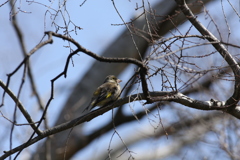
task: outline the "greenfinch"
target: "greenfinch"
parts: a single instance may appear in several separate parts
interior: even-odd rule
[[[91,111],[94,107],[99,106],[104,106],[111,103],[115,101],[119,98],[121,92],[121,88],[119,84],[121,81],[121,80],[117,78],[113,75],[110,75],[106,77],[102,85],[99,86],[93,94],[90,104],[86,107],[84,111],[87,110],[87,111]]]

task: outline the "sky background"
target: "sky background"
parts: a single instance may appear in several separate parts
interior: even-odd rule
[[[62,14],[68,21],[69,17],[73,23],[84,29],[78,30],[76,36],[73,32],[71,35],[79,44],[97,54],[101,54],[106,47],[125,29],[125,25],[112,25],[123,23],[119,16],[114,8],[112,1],[108,0],[97,1],[89,0],[85,2],[83,6],[79,7],[82,1],[69,0],[66,5],[68,13],[62,7]],[[45,6],[52,6],[51,8],[57,9],[61,6],[63,2],[55,1],[44,1],[45,7],[37,1],[32,2],[20,1],[16,1],[15,6],[19,8],[17,16],[18,23],[23,34],[24,41],[28,52],[42,40],[44,31],[56,31],[51,24],[52,22],[49,17],[50,13],[54,14],[55,11]],[[50,45],[46,45],[31,56],[31,65],[38,90],[45,104],[50,96],[50,81],[63,70],[66,59],[69,53],[69,48],[64,48],[68,43],[54,37],[54,43]],[[0,52],[0,79],[6,83],[7,78],[6,74],[11,73],[23,59],[21,49],[15,32],[11,24],[11,8],[8,3],[0,7],[0,36],[2,40],[0,44],[1,51]],[[56,81],[55,86],[55,98],[52,102],[48,111],[48,118],[50,126],[53,125],[73,86],[78,82],[94,61],[91,57],[89,57],[82,53],[73,57],[74,66],[70,64],[67,78],[61,78]],[[80,157],[88,157],[99,152],[107,152],[108,145],[103,144],[109,144],[112,133],[107,133],[102,138],[96,140],[86,148],[74,156],[72,159],[77,159]],[[38,120],[40,116],[35,97],[31,97],[31,91],[28,78],[26,81],[20,99],[30,113],[36,115],[33,120]],[[141,10],[135,10],[136,4],[140,2],[136,0],[126,1],[115,1],[116,6],[123,19],[127,22],[135,16],[141,13]],[[124,140],[130,132],[136,131],[140,134],[147,134],[141,129],[145,126],[146,130],[155,131],[149,124],[149,120],[145,118],[139,122],[134,122],[134,127],[127,127],[124,125],[118,128],[119,132]],[[0,147],[0,154],[4,150],[9,150],[9,136],[11,123],[7,122],[3,117],[0,117],[0,129],[8,134],[0,135],[1,146]],[[163,139],[167,137],[162,137],[161,139],[139,143],[130,147],[137,152],[142,152],[149,143],[154,144],[160,148],[166,146],[166,140],[170,143],[172,139]],[[111,112],[108,112],[85,125],[85,133],[90,132],[99,125],[107,122],[111,116]],[[21,69],[11,78],[10,88],[16,94],[20,86],[23,69]],[[0,109],[5,116],[11,120],[14,104],[6,95],[5,102],[5,106]],[[207,7],[213,17],[217,19],[221,8],[220,3],[210,3]],[[15,127],[13,148],[26,141],[21,137],[22,133],[22,129]],[[169,109],[166,109],[160,114],[166,125],[178,119],[168,119],[170,114]],[[31,152],[35,150],[38,143],[24,150],[19,159],[24,159],[28,157]],[[123,85],[132,73],[132,65],[127,70],[118,77],[123,80]],[[228,16],[237,16],[227,11],[232,10],[225,0],[223,1]],[[26,123],[25,119],[20,117],[22,116],[19,111],[17,123]],[[199,17],[204,25],[208,25],[209,21],[202,15]],[[55,22],[63,26],[62,16],[57,16]],[[184,34],[187,29],[183,24],[179,28]],[[228,19],[234,25],[239,25],[239,21],[234,20]],[[119,139],[116,135],[113,140],[113,145],[118,143]],[[232,32],[238,34],[238,27],[230,29]],[[209,134],[206,138],[213,139],[217,136]],[[149,1],[153,6],[157,0]],[[183,111],[196,112],[188,108]],[[215,146],[208,146],[214,150]],[[26,134],[31,134],[27,129]],[[201,114],[204,111],[196,111]],[[74,28],[72,24],[70,30]],[[0,90],[0,95],[2,95],[2,90]],[[202,146],[200,150],[205,150]],[[237,4],[235,7],[239,10]],[[171,157],[176,159],[179,157]],[[151,118],[155,118],[150,115]]]

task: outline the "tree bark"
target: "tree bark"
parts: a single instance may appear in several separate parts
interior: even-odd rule
[[[155,40],[158,39],[166,34],[177,26],[183,23],[186,19],[183,14],[176,14],[177,4],[172,0],[164,0],[154,6],[152,9],[156,11],[155,15],[164,15],[156,17],[155,22],[151,24],[151,28],[156,28],[151,30],[151,34],[142,33],[142,36],[139,36],[140,32],[136,29],[143,29],[146,25],[146,19],[140,18],[133,22],[133,25],[129,27],[133,35],[132,37],[128,29],[124,30],[121,35],[116,38],[106,49],[102,54],[103,56],[108,57],[127,57],[136,58],[140,60],[145,54],[151,40]],[[113,74],[117,76],[127,68],[129,64],[117,63],[105,63],[96,61],[89,69],[83,77],[79,81],[74,88],[68,99],[65,104],[55,124],[56,125],[60,124],[80,116],[83,110],[89,102],[92,94],[95,89],[100,85],[106,76],[106,75]],[[74,155],[77,152],[88,145],[93,139],[89,139],[89,137],[85,137],[82,133],[82,128],[83,127],[79,126],[74,128],[68,141],[68,150],[66,155],[66,159],[68,159]],[[60,160],[64,158],[64,150],[68,136],[69,130],[56,134],[50,138],[48,143],[51,145],[51,158]],[[36,160],[39,159],[39,160],[46,159],[46,150],[44,149],[46,144],[41,144],[38,148],[34,155],[33,153],[32,159]],[[191,8],[192,12],[196,14],[200,12],[202,5],[194,5],[196,2],[196,0],[188,0],[192,3]],[[212,0],[203,0],[204,5]],[[100,136],[102,133],[94,133]],[[136,45],[136,47],[133,42],[133,38]],[[148,32],[148,28],[144,31]],[[136,48],[137,45],[138,51]],[[47,143],[46,141],[43,143]],[[139,52],[141,55],[140,57]]]

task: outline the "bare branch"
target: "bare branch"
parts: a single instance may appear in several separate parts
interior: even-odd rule
[[[93,119],[98,116],[103,114],[112,109],[134,101],[144,100],[148,100],[147,99],[142,92],[141,94],[137,94],[122,98],[112,104],[105,107],[100,108],[89,113],[85,115],[75,119],[46,130],[42,132],[42,134],[15,148],[9,151],[5,151],[4,155],[0,157],[0,160],[5,158],[12,154],[21,150],[31,145],[44,138],[62,131],[69,129],[85,122],[87,122]],[[209,101],[201,101],[193,99],[181,93],[177,92],[151,92],[149,93],[151,97],[153,102],[166,101],[172,101],[193,108],[203,110],[219,110],[224,111],[225,109],[225,101],[217,101],[212,99]],[[240,119],[240,107],[237,115],[233,115],[237,118]]]
[[[148,89],[146,80],[145,75],[147,75],[147,66],[142,62],[134,58],[127,58],[129,57],[123,58],[113,58],[100,56],[90,51],[83,47],[77,42],[73,39],[67,36],[55,33],[56,32],[47,32],[45,33],[49,35],[49,37],[52,35],[56,37],[58,37],[73,43],[78,49],[79,52],[82,52],[88,55],[97,60],[102,62],[117,63],[129,63],[134,64],[141,68],[139,72],[140,72],[141,81],[142,81],[143,92],[147,98],[149,104],[150,102],[151,104],[150,98],[148,92],[149,92]],[[65,76],[66,78],[66,75]]]
[[[129,63],[134,64],[141,68],[145,70],[147,70],[147,68],[144,63],[136,59],[132,58],[112,58],[100,56],[90,51],[83,47],[77,42],[73,39],[64,35],[58,34],[54,32],[46,32],[46,35],[47,33],[50,37],[53,36],[58,37],[71,42],[78,48],[79,52],[82,52],[97,60],[101,62],[118,63]]]
[[[12,99],[17,105],[20,110],[26,119],[29,123],[30,125],[37,134],[40,135],[42,134],[42,131],[37,127],[36,126],[34,122],[29,114],[25,108],[19,100],[9,88],[0,80],[0,85],[3,89],[5,93],[6,92]]]
[[[0,110],[0,112],[1,116],[8,121],[16,126],[30,125],[32,125],[30,123],[26,123],[18,124],[12,121],[8,118],[5,116],[4,115]],[[34,124],[40,123],[38,122],[34,122]]]
[[[21,46],[21,49],[24,57],[27,56],[26,45],[25,45],[22,32],[18,24],[18,22],[16,16],[17,15],[13,16],[12,15],[12,19],[11,21],[15,31],[17,35],[17,37]],[[32,89],[33,94],[36,96],[39,106],[42,110],[44,109],[43,104],[40,97],[36,87],[32,72],[30,60],[26,61],[28,63],[27,65],[28,73],[27,71],[28,75]],[[10,2],[10,3],[12,10],[13,13],[15,13],[15,8],[12,0]]]
[[[179,7],[185,15],[186,17],[196,28],[203,36],[207,36],[206,39],[211,42],[220,42],[218,43],[214,43],[212,44],[213,46],[221,55],[229,65],[231,68],[234,74],[235,78],[235,87],[233,95],[227,100],[226,105],[228,107],[235,107],[235,106],[238,102],[240,98],[240,68],[237,62],[236,61],[232,56],[216,37],[199,22],[196,17],[191,11],[185,2],[185,0],[175,0]]]
[[[236,118],[240,119],[240,106],[237,106],[240,97],[239,88],[240,82],[239,78],[240,68],[236,62],[239,54],[230,54],[225,47],[225,45],[239,48],[240,46],[232,44],[227,39],[227,43],[214,37],[211,33],[198,22],[192,13],[199,13],[203,4],[210,0],[197,1],[193,0],[186,0],[189,4],[190,10],[184,0],[176,0],[185,14],[180,14],[174,1],[165,1],[156,7],[152,8],[149,1],[149,12],[143,0],[141,6],[137,6],[140,2],[136,3],[136,10],[144,10],[135,19],[128,23],[123,18],[112,0],[114,6],[127,29],[117,40],[112,42],[111,47],[116,44],[117,48],[111,49],[107,48],[103,57],[88,50],[70,36],[74,30],[70,30],[69,23],[73,23],[66,6],[67,2],[61,2],[59,9],[54,11],[57,14],[52,14],[49,10],[45,12],[45,19],[47,12],[51,14],[52,26],[56,27],[56,32],[45,32],[44,38],[48,36],[47,40],[39,44],[27,54],[21,33],[17,33],[25,57],[15,69],[8,76],[5,88],[9,89],[11,77],[24,66],[24,74],[29,73],[30,83],[32,86],[32,91],[36,92],[29,62],[30,58],[34,52],[46,44],[53,42],[53,37],[60,38],[67,42],[70,49],[63,70],[51,79],[50,95],[48,98],[46,106],[41,106],[40,97],[37,97],[38,102],[43,110],[40,120],[35,123],[25,123],[32,126],[34,132],[31,136],[24,137],[29,139],[23,144],[15,148],[9,147],[0,158],[3,159],[14,154],[20,155],[21,151],[44,138],[48,138],[50,143],[44,143],[50,148],[63,148],[63,144],[69,148],[70,153],[64,152],[64,156],[62,156],[62,150],[49,150],[45,148],[43,154],[40,146],[36,153],[36,157],[41,157],[40,159],[58,159],[64,158],[68,159],[77,151],[88,145],[95,139],[113,129],[112,122],[109,122],[90,133],[85,134],[81,125],[78,131],[74,130],[67,138],[68,145],[65,142],[65,134],[64,130],[73,129],[75,126],[91,120],[119,106],[119,110],[113,116],[114,127],[140,118],[147,117],[151,125],[148,111],[155,111],[161,106],[167,107],[175,102],[173,107],[170,112],[175,112],[179,104],[192,108],[207,111],[216,110],[228,113]],[[72,89],[72,93],[70,94],[65,106],[62,110],[58,119],[53,127],[42,131],[38,129],[42,122],[46,123],[45,118],[55,95],[55,82],[61,77],[67,77],[69,66],[73,56],[80,52],[92,58],[98,63],[94,63],[93,67],[82,76],[82,81]],[[82,110],[90,97],[90,91],[97,86],[98,82],[93,80],[96,76],[100,79],[106,74],[113,72],[117,75],[129,64],[134,64],[133,72],[135,80],[131,81],[131,85],[138,88],[132,88],[127,83],[123,89],[124,97],[113,103],[80,117]],[[221,80],[226,80],[228,84],[233,85],[234,78],[231,70],[234,72],[235,80],[235,86],[233,95],[227,95],[229,92],[222,95],[211,92],[210,96],[214,98],[228,96],[222,101],[208,98],[200,100],[195,97],[190,98],[188,93],[192,94],[193,92],[204,97],[210,92],[210,86],[218,91],[226,86],[217,86],[220,88],[215,88],[219,83],[212,83]],[[141,101],[143,110],[137,112],[130,106],[133,115],[127,115],[122,105],[130,103],[136,101]],[[199,54],[198,51],[193,54],[184,51],[189,48],[202,46],[205,45],[210,45],[215,47],[216,51],[204,52]],[[195,62],[200,59],[215,58],[217,52],[219,52],[227,64],[216,61],[205,66],[200,62]],[[176,27],[186,19],[185,16],[193,23],[184,34],[181,29]],[[14,95],[15,100],[6,89],[3,89],[2,106],[4,103],[4,95],[7,94],[16,102],[15,107],[21,105],[19,97]],[[201,43],[189,40],[190,37],[197,37],[201,39],[206,39],[210,42],[205,43]],[[161,124],[160,109],[158,113],[154,112],[151,113]],[[197,35],[189,35],[195,26],[201,34]],[[63,28],[61,23],[54,22],[59,15],[63,18]],[[173,37],[165,39],[163,38],[169,31]],[[165,122],[163,125],[164,134],[169,134],[166,131],[171,128],[165,128]],[[8,120],[6,116],[2,114],[4,118],[13,123],[12,126],[17,125],[13,120]],[[110,66],[118,66],[116,70],[106,69]],[[148,107],[147,111],[145,104],[157,102]],[[46,8],[53,9],[50,5],[41,4]],[[131,90],[131,94],[138,92],[138,94],[127,96],[130,93],[125,90]],[[149,92],[149,85],[153,91],[163,91],[161,92]],[[179,119],[185,113],[172,113],[179,115]],[[185,129],[180,129],[175,132],[185,132]],[[194,119],[190,118],[188,119],[194,124]],[[25,74],[22,79],[22,85],[25,79]],[[65,30],[63,34],[59,34],[61,30]],[[216,113],[220,118],[223,114]],[[20,86],[19,93],[20,96],[22,86]],[[218,33],[224,38],[219,29]],[[12,23],[16,23],[14,16]],[[99,70],[104,70],[100,75]],[[176,35],[176,32],[180,34],[180,36]],[[230,88],[230,93],[232,93],[232,88]],[[205,126],[204,130],[209,130]],[[49,137],[54,134],[54,138]],[[29,2],[32,3],[41,3],[39,2]],[[125,149],[129,147],[126,144]],[[134,47],[130,48],[129,44]],[[19,12],[23,11],[19,8]],[[19,28],[15,28],[17,32]],[[75,49],[71,49],[73,45]],[[114,63],[110,65],[106,63]],[[99,75],[95,75],[98,71]],[[128,43],[121,43],[124,41]],[[199,79],[202,78],[204,82]]]

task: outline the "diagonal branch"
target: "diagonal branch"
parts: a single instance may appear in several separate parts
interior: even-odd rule
[[[8,87],[9,85],[11,76],[15,74],[24,64],[26,64],[32,54],[33,54],[39,49],[47,44],[52,43],[52,38],[50,35],[49,38],[45,41],[40,43],[33,48],[25,57],[22,61],[16,68],[15,70],[8,74],[7,75],[8,77],[6,86]],[[4,100],[5,92],[4,90],[2,98],[2,102],[1,107],[4,103]]]
[[[139,94],[136,94],[122,98],[112,104],[105,107],[100,108],[89,113],[83,116],[79,117],[75,119],[46,130],[42,132],[42,134],[17,147],[9,151],[4,151],[5,154],[0,157],[0,160],[5,158],[31,145],[44,138],[49,136],[74,127],[85,122],[87,122],[101,115],[114,108],[116,108],[130,102],[142,100],[147,100],[147,96],[146,98],[143,93]],[[176,102],[183,105],[193,108],[203,110],[220,110],[224,111],[225,107],[224,107],[226,102],[224,101],[217,101],[212,99],[209,101],[201,101],[193,99],[181,93],[177,92],[149,92],[152,101],[154,102],[165,101],[169,101]],[[237,116],[235,116],[235,117],[240,119],[240,108]]]
[[[144,62],[138,60],[138,59],[126,57],[124,58],[113,58],[100,56],[94,53],[89,50],[88,50],[82,46],[77,42],[73,39],[67,36],[53,32],[49,31],[50,32],[45,32],[49,37],[49,38],[53,36],[60,38],[61,38],[64,40],[66,40],[73,43],[77,48],[79,52],[82,52],[101,62],[118,63],[129,63],[137,65],[139,68],[140,66],[140,71],[139,71],[141,79],[143,90],[143,94],[144,92],[145,97],[147,97],[147,102],[150,103],[151,103],[150,97],[148,92],[149,92],[147,85],[146,79],[145,75],[147,75],[147,71],[148,69]],[[65,76],[66,78],[66,75]]]
[[[28,122],[29,124],[38,135],[41,135],[42,133],[42,131],[37,128],[31,117],[28,112],[27,112],[25,108],[22,104],[10,89],[0,80],[0,85],[3,89],[5,93],[6,92],[18,106],[18,107]]]
[[[17,17],[15,14],[16,13],[14,3],[15,2],[11,0],[10,3],[12,10],[12,11],[14,15],[12,15],[12,19],[11,21],[14,29],[17,35],[17,37],[19,41],[23,55],[25,58],[27,55],[26,45],[25,45],[22,32],[18,24]],[[36,96],[39,106],[43,111],[44,107],[43,102],[42,102],[39,94],[37,90],[36,84],[35,84],[32,71],[31,67],[30,60],[26,61],[27,63],[28,75],[32,89],[33,94]],[[47,126],[47,122],[45,125]]]
[[[67,36],[53,32],[49,31],[50,32],[45,32],[47,35],[51,37],[52,36],[58,37],[59,38],[63,38],[61,39],[66,40],[73,43],[78,49],[79,51],[84,53],[97,60],[102,62],[119,63],[129,63],[134,64],[141,68],[145,70],[147,70],[147,69],[146,65],[142,62],[134,58],[112,58],[100,56],[90,51],[83,47],[77,42],[73,39]]]
[[[218,51],[228,64],[231,68],[234,74],[235,78],[235,83],[234,92],[232,96],[227,100],[225,106],[226,104],[227,109],[231,110],[233,109],[228,107],[235,107],[238,102],[239,102],[240,96],[240,68],[237,62],[227,50],[221,42],[208,30],[198,21],[196,17],[189,8],[186,3],[185,0],[175,0],[179,7],[182,11],[186,17],[199,32],[204,36],[205,36],[208,41],[213,42],[220,42],[218,43],[214,43],[212,44],[214,48]]]

